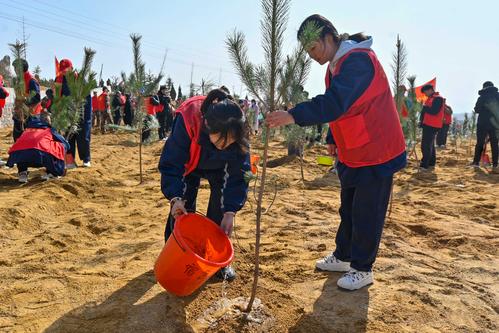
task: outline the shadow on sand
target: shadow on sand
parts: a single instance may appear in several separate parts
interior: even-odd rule
[[[100,304],[88,303],[66,313],[49,326],[45,331],[50,333],[59,332],[154,332],[194,332],[186,322],[185,306],[195,298],[196,294],[189,297],[180,299],[165,292],[161,292],[143,302],[137,303],[156,283],[153,272],[149,271],[138,276],[116,291]]]
[[[364,288],[353,292],[343,290],[338,288],[336,283],[341,274],[339,273],[329,273],[326,282],[324,283],[320,297],[314,302],[312,312],[304,314],[293,327],[288,330],[292,333],[333,332],[366,332],[369,301],[369,287]]]

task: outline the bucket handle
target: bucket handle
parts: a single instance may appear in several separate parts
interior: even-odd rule
[[[187,252],[186,251],[184,248],[177,239],[173,231],[172,234],[171,234],[179,247],[180,247],[183,252]]]

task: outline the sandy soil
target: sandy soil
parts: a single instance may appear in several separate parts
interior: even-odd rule
[[[375,270],[376,284],[355,293],[337,290],[336,284],[339,274],[314,271],[314,261],[333,249],[335,232],[338,224],[339,186],[337,179],[313,161],[322,149],[318,147],[307,153],[305,164],[305,184],[301,180],[298,160],[270,170],[279,192],[274,205],[263,221],[262,248],[262,273],[258,295],[270,320],[261,326],[230,318],[214,322],[210,332],[494,332],[499,329],[499,198],[499,176],[464,168],[470,157],[464,149],[439,152],[439,164],[434,175],[416,174],[414,165],[397,175],[394,191],[393,211],[387,222]],[[211,281],[193,296],[180,298],[169,295],[156,283],[152,270],[155,259],[163,245],[162,234],[169,205],[160,192],[157,164],[163,144],[157,143],[145,148],[145,183],[138,186],[137,144],[131,134],[93,136],[93,168],[70,170],[65,178],[42,183],[38,171],[30,173],[31,181],[26,185],[18,185],[14,170],[0,169],[0,332],[183,332],[204,331],[198,319],[206,317],[205,310],[220,301],[224,291],[229,299],[249,295],[252,278],[254,238],[254,213],[255,201],[252,197],[237,219],[234,241],[238,279],[227,286]],[[0,130],[0,152],[3,156],[10,143],[9,131]],[[271,158],[283,157],[286,151],[281,144],[273,143]],[[209,192],[205,183],[200,193],[201,207],[205,207]]]

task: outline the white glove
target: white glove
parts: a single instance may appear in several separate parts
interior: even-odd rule
[[[171,203],[171,214],[175,220],[178,216],[188,213],[187,212],[187,210],[185,208],[185,201],[184,201],[180,198],[177,197],[177,198],[172,199],[170,203]]]
[[[220,227],[224,232],[226,235],[230,237],[233,229],[235,213],[231,212],[226,212],[221,222]]]

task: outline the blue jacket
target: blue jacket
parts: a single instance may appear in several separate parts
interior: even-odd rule
[[[331,80],[331,84],[324,94],[316,96],[309,101],[298,104],[288,112],[293,116],[296,123],[301,126],[307,126],[324,123],[328,123],[337,119],[349,110],[352,105],[365,91],[369,86],[374,77],[374,67],[368,55],[364,53],[353,53],[344,61],[338,74]],[[338,174],[343,187],[350,187],[362,184],[366,184],[377,178],[391,176],[396,172],[405,167],[406,163],[406,152],[383,164],[373,166],[357,168],[351,168],[339,162],[337,166]],[[327,139],[328,143],[333,143],[332,138],[329,134]]]
[[[223,205],[222,210],[225,212],[238,212],[243,206],[247,197],[248,185],[244,178],[244,173],[250,170],[250,157],[249,153],[242,155],[235,146],[230,146],[226,149],[222,151],[217,149],[210,141],[208,134],[201,132],[199,143],[201,146],[201,154],[197,169],[192,174],[201,174],[205,171],[214,171],[224,173],[225,181],[223,189]],[[165,197],[170,200],[175,197],[183,197],[186,189],[184,180],[185,166],[190,157],[190,144],[191,140],[186,130],[182,115],[177,115],[174,122],[172,134],[166,142],[159,163],[159,170],[161,174],[161,188]]]
[[[26,105],[28,106],[32,106],[38,104],[41,100],[40,92],[40,88],[39,84],[35,79],[31,79],[29,82],[29,87],[28,87],[30,94],[34,93],[34,94],[30,99],[26,101]]]

